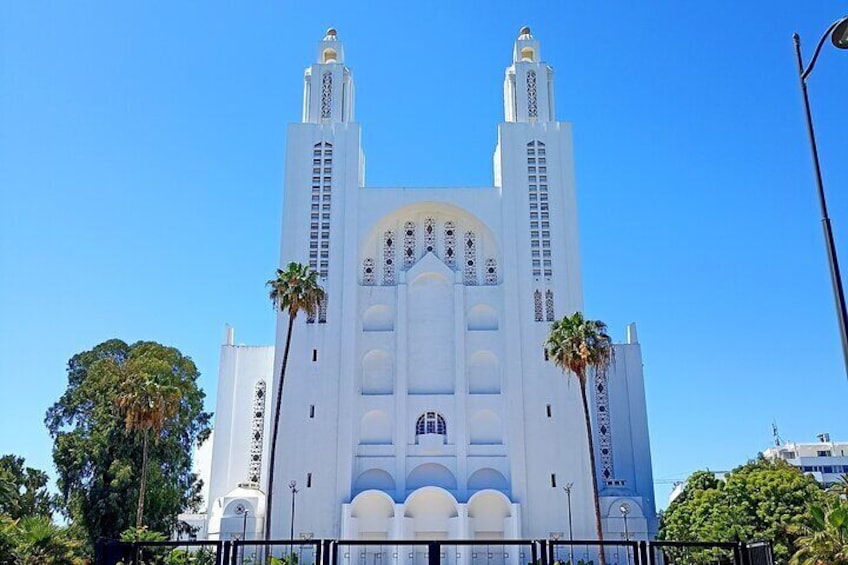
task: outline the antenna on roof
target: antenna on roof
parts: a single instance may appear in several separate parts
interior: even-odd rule
[[[771,425],[772,429],[772,433],[774,440],[774,445],[779,447],[781,444],[781,440],[776,422],[774,420]]]

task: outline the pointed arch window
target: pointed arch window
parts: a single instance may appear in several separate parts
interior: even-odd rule
[[[436,243],[436,222],[434,218],[425,218],[424,223],[424,242],[425,252],[434,252]]]
[[[427,411],[418,418],[416,425],[416,435],[435,434],[446,436],[447,434],[446,422],[443,416],[437,412],[433,411]]]

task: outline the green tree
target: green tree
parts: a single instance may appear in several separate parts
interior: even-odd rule
[[[292,262],[287,265],[285,270],[277,269],[275,278],[267,281],[266,286],[270,288],[269,297],[275,310],[288,315],[288,321],[285,347],[276,389],[276,397],[272,433],[270,440],[270,458],[265,521],[265,539],[270,540],[273,497],[276,450],[286,369],[289,355],[294,320],[301,311],[310,316],[315,316],[321,301],[325,299],[324,289],[317,282],[317,273],[307,265]]]
[[[49,480],[48,476],[45,472],[25,465],[24,458],[13,455],[5,455],[0,458],[0,514],[4,514],[14,519],[35,515],[50,516],[56,507],[56,497],[49,492],[47,487]]]
[[[738,467],[723,478],[715,478],[710,471],[698,471],[689,478],[681,495],[671,503],[662,516],[658,539],[665,540],[726,542],[766,540],[772,541],[776,563],[785,563],[795,551],[799,530],[809,519],[808,503],[821,503],[825,494],[816,481],[783,461],[772,461],[761,458]],[[698,564],[715,562],[715,554],[704,551],[692,551],[688,553],[691,563]]]
[[[70,533],[69,529],[56,526],[48,516],[28,516],[21,519],[14,528],[12,533],[13,545],[11,556],[15,558],[14,565],[73,565],[81,562],[81,555],[80,544]]]
[[[802,536],[796,540],[797,550],[790,560],[790,565],[848,565],[848,503],[836,497],[832,497],[825,505],[812,505],[810,509],[810,518],[807,524],[801,528]]]
[[[115,365],[115,369],[123,369],[126,374],[117,401],[117,405],[125,415],[125,426],[128,431],[142,434],[142,461],[140,485],[136,516],[136,528],[142,527],[148,470],[149,444],[151,434],[156,440],[170,419],[178,413],[181,396],[180,390],[175,386],[161,382],[167,382],[171,367],[166,362],[151,356],[143,356],[129,361],[121,367]]]
[[[89,550],[100,537],[113,539],[136,522],[143,470],[147,469],[145,508],[146,523],[155,531],[170,532],[176,523],[177,513],[198,505],[200,484],[192,471],[191,449],[209,436],[211,415],[203,411],[204,393],[197,386],[198,372],[193,362],[176,349],[151,342],[140,342],[130,345],[115,338],[72,357],[68,364],[68,387],[60,399],[48,410],[45,422],[54,440],[53,458],[59,475],[58,482],[62,497],[63,511],[84,531]],[[180,394],[179,407],[175,415],[168,420],[149,447],[148,465],[144,465],[144,442],[135,435],[126,433],[126,414],[115,408],[120,398],[127,393],[126,379],[140,373],[149,375],[160,385],[177,389]]]
[[[581,395],[588,446],[593,493],[596,533],[598,540],[603,540],[603,536],[595,459],[594,440],[590,417],[587,393],[587,383],[592,372],[596,378],[603,378],[614,361],[614,348],[606,326],[602,321],[586,320],[581,312],[576,312],[553,323],[545,346],[550,360],[566,374],[575,376],[578,382]],[[605,565],[604,551],[599,551],[599,563]]]

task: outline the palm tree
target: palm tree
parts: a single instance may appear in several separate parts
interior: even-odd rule
[[[790,560],[790,565],[848,565],[848,503],[836,498],[825,506],[813,505],[810,509],[810,524],[803,528],[804,535],[796,540],[797,551]]]
[[[596,534],[599,541],[603,540],[594,446],[594,440],[590,417],[587,393],[587,381],[592,370],[596,378],[603,378],[614,361],[614,348],[610,337],[607,333],[607,326],[602,321],[586,320],[581,312],[577,312],[553,323],[545,346],[549,359],[564,372],[572,374],[576,377],[579,384],[583,409],[589,453],[596,527]],[[600,565],[606,565],[605,557],[602,546],[599,552]]]
[[[275,310],[289,315],[285,347],[278,381],[272,433],[270,440],[270,456],[265,523],[265,539],[270,540],[276,449],[280,418],[284,383],[294,322],[299,312],[303,311],[309,316],[315,316],[320,304],[325,298],[325,293],[322,287],[318,284],[317,273],[307,265],[292,262],[284,269],[277,269],[275,278],[267,281],[266,286],[270,288],[269,297]]]
[[[147,480],[150,436],[158,437],[170,419],[177,414],[182,396],[181,392],[177,387],[157,382],[148,371],[133,372],[131,365],[135,365],[131,361],[127,363],[127,367],[131,372],[124,382],[117,400],[118,408],[124,412],[126,431],[133,433],[141,433],[143,445],[140,489],[136,513],[136,529],[142,526]]]

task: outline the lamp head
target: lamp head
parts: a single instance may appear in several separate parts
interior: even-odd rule
[[[293,481],[290,481],[289,486],[290,489],[295,489],[297,485],[297,483],[295,480],[291,480]]]
[[[831,39],[834,46],[840,49],[848,49],[848,16],[846,16],[837,24],[832,33]]]
[[[619,508],[620,512],[623,516],[627,516],[630,512],[630,507],[628,503],[622,503]]]

